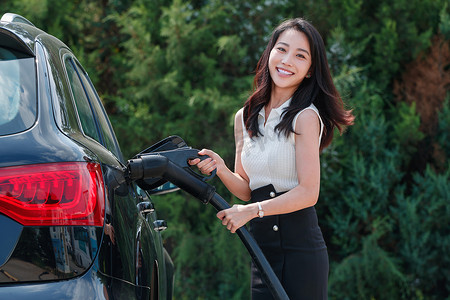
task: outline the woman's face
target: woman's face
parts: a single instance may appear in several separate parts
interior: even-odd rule
[[[311,54],[309,42],[307,36],[302,32],[293,29],[289,29],[281,33],[273,48],[270,53],[269,60],[269,70],[273,83],[273,91],[293,94],[308,73],[311,66]]]

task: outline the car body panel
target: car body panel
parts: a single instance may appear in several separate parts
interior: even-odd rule
[[[173,265],[163,246],[160,233],[154,230],[153,224],[157,219],[156,212],[144,213],[137,208],[141,201],[151,202],[149,195],[134,184],[126,181],[123,174],[124,162],[118,143],[100,100],[86,73],[70,50],[64,43],[31,25],[0,22],[0,46],[11,48],[35,57],[37,97],[37,110],[35,124],[22,132],[0,136],[0,168],[50,163],[75,162],[97,163],[101,165],[105,194],[105,213],[103,226],[24,226],[0,213],[0,228],[7,229],[0,233],[0,299],[171,299],[173,282]],[[72,83],[65,67],[67,63],[73,64],[82,82],[82,87],[87,95],[99,136],[97,140],[85,134],[76,104],[77,100],[70,87]],[[104,142],[108,137],[111,143]]]

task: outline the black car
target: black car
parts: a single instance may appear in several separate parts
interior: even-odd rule
[[[165,228],[165,223],[157,218],[148,192],[141,189],[134,183],[123,180],[123,171],[126,164],[105,110],[86,72],[68,47],[58,39],[40,30],[23,17],[13,14],[4,14],[0,22],[0,299],[171,299],[173,286],[173,265],[163,246],[160,231]]]

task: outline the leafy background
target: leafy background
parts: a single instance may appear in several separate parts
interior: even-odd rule
[[[284,18],[302,16],[310,20],[322,34],[326,43],[329,62],[335,81],[349,108],[353,109],[357,122],[341,136],[337,135],[333,143],[321,156],[322,171],[321,192],[317,208],[321,227],[328,245],[330,260],[329,299],[450,299],[450,164],[449,160],[450,146],[450,14],[446,0],[318,0],[314,1],[262,0],[247,1],[233,0],[121,0],[0,0],[2,11],[19,13],[44,30],[58,37],[71,47],[90,75],[107,109],[126,158],[167,136],[177,134],[196,148],[209,147],[220,153],[232,169],[234,160],[233,117],[250,93],[254,68],[273,28]],[[169,221],[169,229],[164,233],[165,244],[176,264],[175,299],[249,299],[249,257],[236,235],[229,234],[216,219],[214,210],[182,192],[153,198],[160,217]],[[217,180],[213,180],[218,192],[231,203],[239,202]]]

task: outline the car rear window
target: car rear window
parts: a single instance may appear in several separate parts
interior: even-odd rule
[[[36,117],[36,76],[34,58],[20,52],[4,47],[0,47],[0,135],[6,135],[20,132],[29,128],[35,123]]]

